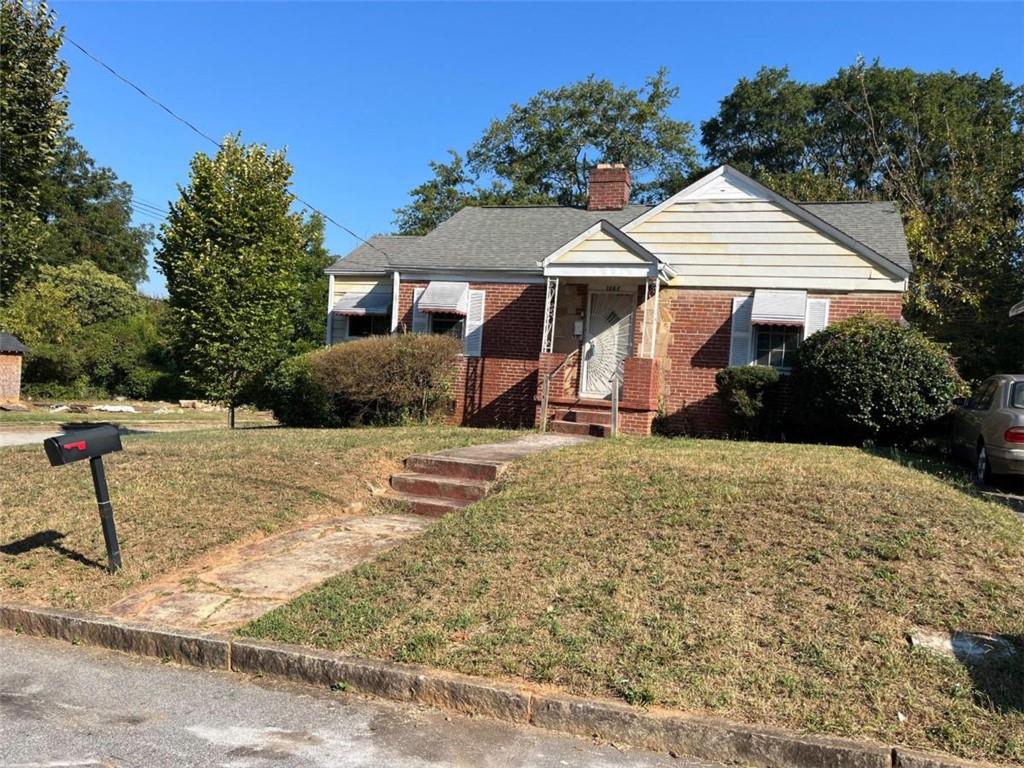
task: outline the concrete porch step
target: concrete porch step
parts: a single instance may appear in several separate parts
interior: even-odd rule
[[[550,422],[549,430],[552,432],[564,434],[593,436],[594,437],[606,437],[610,435],[611,430],[610,425],[571,421],[557,419]]]
[[[488,481],[417,473],[401,473],[392,475],[390,480],[392,488],[401,493],[431,498],[470,502],[483,498],[490,485]]]
[[[429,517],[440,517],[468,506],[472,502],[463,500],[445,499],[433,497],[419,496],[412,494],[400,493],[395,491],[391,491],[387,494],[387,498],[409,505],[410,512],[417,515]]]
[[[442,477],[486,481],[490,482],[496,479],[503,467],[503,463],[482,461],[434,454],[408,456],[404,462],[405,468],[412,473],[433,475]]]
[[[592,410],[572,408],[570,409],[559,409],[554,412],[554,419],[573,422],[606,425],[611,425],[611,414],[610,410]]]

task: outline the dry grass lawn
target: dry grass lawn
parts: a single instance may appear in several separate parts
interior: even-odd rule
[[[1004,633],[1024,646],[1024,523],[1011,512],[920,471],[854,449],[650,438],[608,441],[531,458],[510,471],[502,490],[462,513],[450,515],[425,535],[263,617],[242,633],[385,658],[557,686],[577,694],[598,695],[822,733],[871,738],[999,761],[1024,763],[1024,664],[1016,662],[983,673],[909,647],[907,636],[913,626]]]
[[[49,604],[93,610],[109,604],[143,581],[176,571],[210,550],[244,537],[257,537],[310,517],[334,514],[354,500],[376,505],[369,483],[381,487],[407,454],[501,439],[509,433],[441,427],[414,427],[386,429],[318,430],[265,429],[205,430],[124,437],[124,451],[104,459],[125,567],[116,576],[105,572],[106,557],[87,461],[51,469],[40,445],[0,449],[0,600]]]

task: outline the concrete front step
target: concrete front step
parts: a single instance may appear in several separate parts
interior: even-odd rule
[[[586,436],[601,437],[606,437],[610,435],[611,430],[610,425],[571,421],[562,420],[558,419],[550,422],[550,431],[557,433]]]
[[[448,477],[417,473],[400,473],[391,476],[391,487],[398,492],[418,496],[470,502],[483,498],[489,487],[488,481]]]
[[[409,494],[390,491],[386,497],[408,505],[409,511],[414,514],[429,517],[440,517],[468,506],[472,502],[463,500],[446,499]]]
[[[554,412],[554,419],[559,420],[573,422],[606,425],[611,425],[611,415],[610,411],[589,410],[577,409],[559,409]]]
[[[406,469],[412,473],[433,475],[443,477],[487,481],[492,481],[496,479],[504,465],[496,462],[476,461],[469,459],[427,454],[409,456],[404,463]]]

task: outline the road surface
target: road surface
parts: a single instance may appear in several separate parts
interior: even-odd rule
[[[195,766],[268,767],[390,767],[429,768],[436,766],[513,767],[589,766],[593,768],[696,768],[704,764],[552,734],[538,729],[511,725],[288,684],[259,682],[228,673],[203,671],[57,641],[0,633],[0,767],[9,768],[35,766],[143,766],[150,768]]]

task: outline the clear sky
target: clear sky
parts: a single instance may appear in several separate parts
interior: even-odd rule
[[[987,73],[1000,67],[1014,83],[1024,83],[1024,3],[682,3],[676,4],[546,3],[347,4],[341,3],[94,3],[52,2],[69,36],[214,137],[241,130],[244,139],[287,148],[295,170],[295,192],[363,236],[390,231],[395,208],[406,203],[408,190],[429,176],[428,160],[443,159],[447,148],[466,149],[492,119],[536,92],[594,74],[634,87],[663,65],[682,92],[671,113],[700,127],[740,76],[752,76],[761,65],[789,66],[796,79],[821,81],[860,55],[893,67]],[[64,45],[74,133],[97,161],[133,185],[137,199],[164,207],[185,179],[191,155],[212,147],[69,45]],[[328,247],[340,255],[359,243],[328,223]],[[144,291],[163,294],[163,279],[152,266]]]

